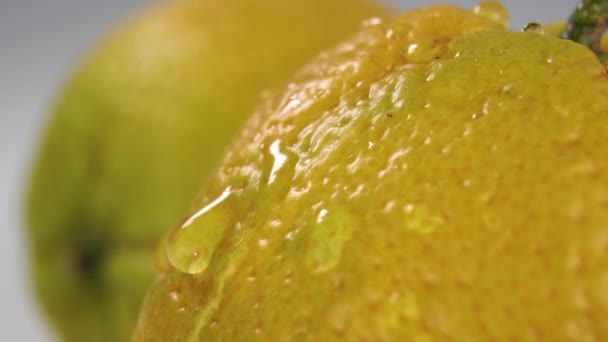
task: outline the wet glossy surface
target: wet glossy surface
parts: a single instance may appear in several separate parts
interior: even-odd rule
[[[162,340],[198,341],[217,340],[246,341],[602,341],[608,339],[608,143],[608,85],[605,71],[591,51],[581,46],[534,32],[504,32],[502,22],[493,22],[454,7],[436,7],[410,12],[394,22],[366,21],[361,33],[321,57],[301,72],[281,97],[263,102],[223,160],[222,165],[200,197],[201,209],[213,201],[228,186],[235,195],[217,210],[231,214],[231,226],[224,229],[205,271],[186,275],[178,263],[160,274],[145,303],[135,340]],[[167,251],[188,250],[203,235],[184,242],[169,240]]]

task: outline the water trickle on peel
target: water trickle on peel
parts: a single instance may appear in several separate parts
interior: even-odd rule
[[[311,223],[309,237],[309,247],[306,261],[310,269],[316,273],[322,273],[330,270],[336,267],[339,263],[344,249],[344,245],[349,241],[354,231],[360,227],[358,220],[350,213],[348,209],[341,206],[324,206],[314,217],[314,222]]]
[[[264,151],[264,159],[263,174],[261,186],[262,192],[259,200],[264,202],[272,199],[279,200],[277,197],[283,197],[291,190],[297,193],[296,189],[292,189],[292,180],[298,160],[297,155],[283,145],[285,144],[279,139],[275,139]],[[259,203],[258,207],[264,207]]]
[[[499,24],[506,29],[509,24],[509,14],[507,10],[501,3],[494,1],[482,1],[473,7],[473,13],[482,17],[489,19],[494,22]]]
[[[190,274],[198,274],[204,272],[209,265],[217,247],[227,230],[234,224],[232,216],[228,208],[223,205],[228,198],[232,195],[232,189],[228,187],[213,201],[199,210],[187,220],[182,226],[178,227],[172,231],[168,239],[167,248],[167,256],[172,266],[182,272]]]
[[[545,33],[543,26],[539,23],[535,22],[530,22],[532,23],[528,23],[522,30],[524,32],[531,32],[539,34],[544,35]]]
[[[250,224],[257,227],[265,223],[269,213],[274,207],[274,203],[285,201],[287,197],[296,198],[305,195],[309,190],[309,186],[305,185],[302,187],[294,186],[293,180],[297,165],[300,160],[297,154],[288,148],[281,139],[275,139],[270,143],[263,150],[262,176],[260,180],[256,205],[255,214]]]

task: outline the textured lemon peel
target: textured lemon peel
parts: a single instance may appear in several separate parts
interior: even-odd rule
[[[598,170],[607,168],[601,132],[605,132],[606,94],[605,71],[589,50],[570,42],[533,33],[509,33],[453,7],[436,7],[409,13],[394,24],[371,23],[358,37],[322,56],[299,76],[282,99],[263,105],[237,141],[205,193],[208,201],[225,185],[238,184],[243,190],[240,214],[246,216],[263,205],[266,215],[257,224],[242,227],[252,234],[245,243],[251,254],[236,266],[229,289],[232,296],[222,297],[224,278],[212,297],[214,314],[191,318],[197,328],[189,331],[169,330],[164,333],[188,334],[191,340],[222,338],[248,340],[262,336],[270,340],[297,339],[479,339],[603,338],[608,332],[601,313],[608,310],[601,300],[605,285],[591,274],[585,292],[576,284],[565,297],[553,298],[561,282],[576,283],[582,263],[593,270],[606,269],[607,219],[600,209],[608,200],[607,181]],[[343,257],[329,274],[298,260],[315,248],[309,235],[322,210],[344,212],[334,205],[348,205],[346,211],[362,224],[341,247]],[[269,163],[262,152],[278,138],[297,160],[294,175],[277,180],[285,190],[271,200],[264,199]],[[163,289],[183,281],[196,290],[197,278],[212,282],[213,275],[185,276],[173,270],[170,282],[157,284],[153,291],[157,307],[163,304]],[[562,243],[560,233],[580,245],[565,254],[562,248],[551,249],[553,257],[543,257],[543,250]],[[418,63],[407,63],[408,46],[415,42],[429,49],[413,59]],[[567,97],[563,91],[574,84],[585,87],[591,96]],[[146,309],[139,329],[149,328],[162,335],[162,328],[146,321]],[[386,44],[392,37],[409,37],[409,31],[400,27],[411,27],[419,36]],[[202,294],[191,305],[209,309]],[[403,304],[404,309],[389,309],[384,299]],[[558,170],[573,165],[568,176],[560,180]],[[580,313],[593,305],[595,321]],[[586,217],[598,224],[575,228]],[[238,248],[232,244],[220,252],[228,256]],[[584,177],[580,184],[569,180],[572,175]],[[555,330],[556,318],[568,328]],[[461,30],[441,26],[463,24]],[[526,208],[526,195],[535,210]],[[551,299],[557,303],[555,308],[545,304]],[[478,290],[485,294],[483,298],[473,296]],[[530,287],[519,289],[531,278]],[[536,231],[529,222],[542,225]],[[557,194],[555,185],[568,196]],[[544,139],[529,139],[543,133]],[[301,284],[295,291],[288,285]],[[351,254],[354,249],[366,256]],[[574,308],[567,300],[575,298]]]

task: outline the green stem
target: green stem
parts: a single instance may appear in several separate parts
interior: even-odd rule
[[[602,38],[608,29],[608,0],[581,0],[577,6],[574,12],[569,19],[565,28],[561,35],[561,38],[571,40],[582,44],[589,47],[598,57],[603,62],[608,62],[608,53],[601,48],[601,44]]]

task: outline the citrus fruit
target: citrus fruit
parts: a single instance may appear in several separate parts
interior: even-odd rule
[[[504,29],[503,16],[484,16],[452,6],[434,6],[411,11],[393,21],[374,21],[335,49],[327,51],[300,72],[283,93],[262,102],[200,195],[199,206],[166,237],[158,252],[160,271],[145,301],[136,332],[135,341],[538,341],[608,341],[608,143],[608,74],[590,49],[577,43],[542,34],[542,29],[516,33]]]

